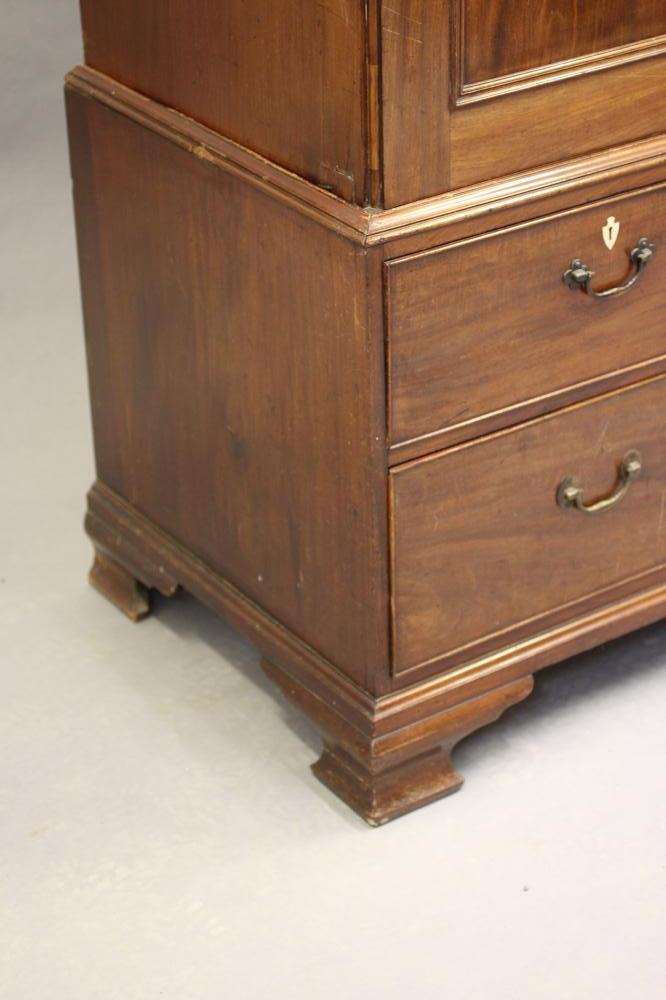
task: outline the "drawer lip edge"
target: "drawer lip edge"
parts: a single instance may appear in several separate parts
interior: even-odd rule
[[[509,404],[499,410],[486,412],[460,423],[452,424],[412,438],[388,442],[390,472],[456,448],[470,445],[479,440],[497,433],[511,432],[533,421],[550,418],[569,408],[593,403],[597,400],[619,391],[627,391],[666,376],[666,357],[665,353],[610,372],[556,389],[551,392]],[[545,405],[552,400],[553,405]]]
[[[393,672],[393,681],[396,686],[393,700],[408,696],[411,691],[424,692],[434,688],[449,692],[470,689],[481,684],[485,687],[493,677],[502,677],[503,681],[540,670],[555,663],[628,633],[662,620],[666,615],[666,580],[659,585],[634,592],[614,602],[607,603],[581,616],[566,621],[501,648],[496,649],[444,671],[430,667],[419,671]]]
[[[432,462],[449,455],[485,442],[491,439],[519,433],[525,428],[555,420],[571,412],[586,407],[600,405],[610,399],[636,392],[660,382],[666,382],[666,371],[660,371],[643,379],[633,381],[584,398],[537,415],[529,419],[517,421],[511,425],[502,427],[484,434],[479,434],[446,447],[429,451],[410,460],[395,464],[388,470],[390,479],[421,465]]]
[[[440,673],[447,675],[464,665],[533,641],[540,636],[564,629],[576,621],[581,621],[619,603],[629,595],[659,589],[666,589],[666,563],[660,563],[648,569],[593,592],[589,592],[579,598],[543,612],[536,616],[517,622],[498,632],[491,633],[464,645],[415,664],[399,668],[394,660],[392,664],[393,675],[396,679],[417,673]],[[515,642],[511,642],[511,635],[524,630],[534,624],[534,631],[527,637],[521,635]],[[642,587],[633,585],[655,577],[653,586]],[[575,614],[575,607],[583,606],[585,610],[580,614]],[[503,643],[502,636],[508,637],[508,641]],[[449,668],[442,665],[450,662]],[[573,609],[572,615],[565,613]]]

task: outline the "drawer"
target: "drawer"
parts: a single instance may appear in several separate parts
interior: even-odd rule
[[[631,381],[662,372],[666,366],[666,189],[662,187],[590,207],[573,211],[386,263],[389,364],[389,433],[395,461],[506,426]],[[656,246],[654,256],[627,293],[600,299],[566,286],[562,279],[576,257],[596,273],[589,287],[594,291],[621,286],[635,270],[630,255],[643,236]]]
[[[392,585],[394,669],[397,674],[426,667],[438,672],[575,618],[663,580],[666,568],[666,377],[662,376],[427,458],[393,469],[390,477],[392,505]],[[607,498],[613,501],[607,510],[591,514],[558,500],[558,489],[570,476],[579,479],[581,503],[589,505]],[[622,461],[635,450],[640,454],[641,472],[632,482]]]

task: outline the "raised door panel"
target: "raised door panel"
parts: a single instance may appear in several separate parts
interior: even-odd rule
[[[538,77],[572,62],[582,67],[587,63],[598,65],[602,60],[629,56],[653,47],[666,30],[666,11],[662,0],[644,0],[629,9],[626,0],[587,0],[583,3],[566,0],[539,0],[528,5],[510,0],[459,0],[455,14],[459,31],[462,83],[465,89],[521,74]]]
[[[509,2],[505,0],[452,0],[447,4],[432,4],[424,0],[395,0],[383,8],[382,31],[384,125],[383,140],[386,203],[389,207],[632,142],[666,130],[666,5],[652,0],[629,7],[618,0],[597,0],[586,4]]]

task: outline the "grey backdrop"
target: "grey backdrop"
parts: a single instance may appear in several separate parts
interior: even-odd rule
[[[255,651],[187,597],[159,605],[155,618],[134,628],[85,586],[90,551],[81,529],[83,497],[93,475],[60,77],[80,56],[75,0],[2,0],[0,27],[0,334],[1,338],[0,507],[0,995],[8,1000],[357,1000],[417,997],[421,1000],[656,1000],[666,994],[665,758],[666,628],[657,627],[542,674],[534,697],[464,745],[456,758],[469,783],[461,794],[376,832],[366,827],[313,779],[307,770],[317,751],[317,737],[263,681]]]

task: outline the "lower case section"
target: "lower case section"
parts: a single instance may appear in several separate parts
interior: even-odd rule
[[[324,658],[100,482],[90,491],[86,529],[97,551],[90,582],[135,622],[148,614],[148,591],[154,589],[169,597],[181,586],[230,621],[262,651],[264,671],[278,684],[288,699],[309,716],[322,734],[325,750],[313,769],[317,777],[372,825],[380,824],[457,790],[463,781],[452,766],[452,750],[464,737],[499,718],[506,709],[527,697],[533,688],[533,672],[575,653],[662,618],[666,610],[666,588],[647,591],[449,673],[376,697],[356,685]]]
[[[278,683],[287,697],[310,716],[324,736],[324,752],[312,769],[317,777],[372,825],[376,826],[458,790],[464,780],[454,769],[451,758],[453,749],[464,737],[499,718],[506,709],[527,697],[533,689],[533,678],[529,676],[434,714],[429,714],[425,705],[423,717],[405,726],[398,719],[398,728],[381,736],[363,736],[350,730],[330,707],[295,684],[291,677],[265,659],[263,665],[267,674]]]

